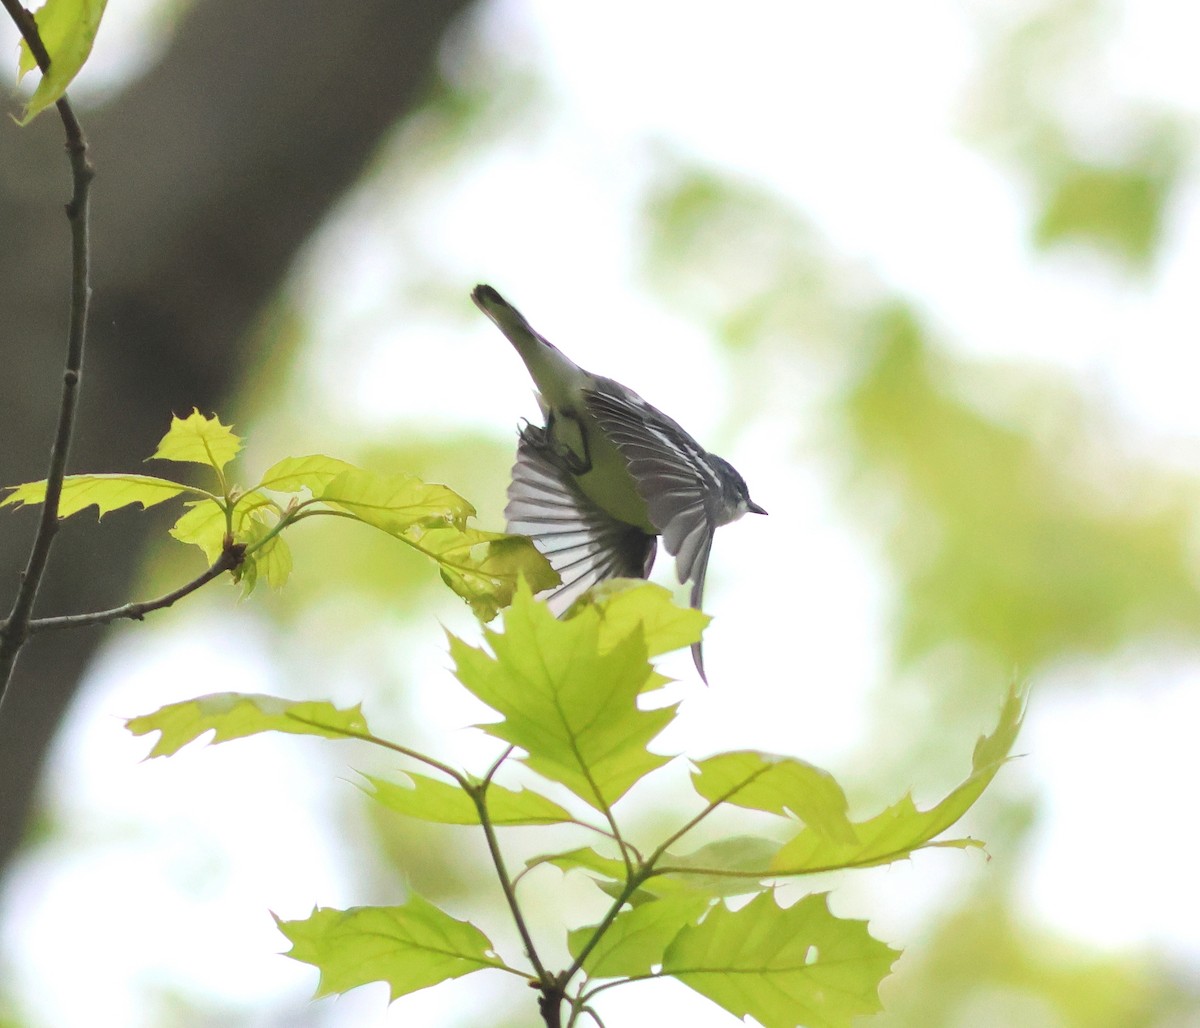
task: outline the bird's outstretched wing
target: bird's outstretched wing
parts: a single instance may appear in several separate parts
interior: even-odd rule
[[[561,584],[543,593],[555,615],[563,613],[588,587],[613,577],[648,577],[656,554],[656,537],[615,519],[594,505],[574,484],[568,472],[558,467],[543,429],[527,425],[521,431],[505,514],[508,533],[529,536],[561,577]]]
[[[646,502],[650,522],[659,530],[668,553],[675,557],[679,582],[692,582],[691,605],[700,610],[708,560],[723,498],[723,486],[705,451],[682,427],[635,394],[609,379],[599,379],[596,387],[584,391],[586,407],[626,461],[639,493]],[[697,643],[692,650],[697,669],[704,678],[700,647]]]

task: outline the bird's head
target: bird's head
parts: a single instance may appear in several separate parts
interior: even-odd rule
[[[724,524],[737,520],[746,513],[767,514],[766,510],[754,502],[750,497],[746,482],[737,470],[721,457],[710,453],[708,457],[722,485],[722,508],[719,513],[718,524]]]

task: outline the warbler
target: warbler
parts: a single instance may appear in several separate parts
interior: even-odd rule
[[[613,577],[648,577],[654,564],[658,536],[675,563],[679,583],[691,582],[690,605],[700,609],[714,531],[748,513],[767,513],[751,500],[745,480],[727,461],[701,447],[680,425],[619,382],[583,370],[540,334],[490,285],[478,285],[471,294],[474,302],[513,344],[535,383],[545,425],[522,425],[505,513],[508,533],[528,536],[561,577],[561,584],[544,593],[554,614],[561,614],[590,586]],[[698,674],[707,682],[699,642],[691,648]]]

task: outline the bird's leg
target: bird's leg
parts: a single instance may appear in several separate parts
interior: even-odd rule
[[[549,411],[546,416],[545,436],[557,461],[570,473],[576,476],[582,476],[593,468],[587,434],[580,419],[568,411]],[[559,419],[573,424],[579,439],[582,453],[577,452],[565,441],[560,439],[555,427]]]

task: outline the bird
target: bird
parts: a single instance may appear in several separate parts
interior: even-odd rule
[[[700,610],[714,530],[749,513],[768,513],[751,499],[745,480],[726,460],[706,450],[675,421],[618,381],[583,370],[533,328],[524,316],[492,287],[478,284],[470,298],[514,346],[536,386],[545,425],[524,424],[519,427],[517,453],[504,512],[509,534],[528,536],[559,575],[562,582],[539,595],[559,617],[591,586],[614,577],[649,578],[660,540],[674,560],[679,583],[691,583],[690,605]],[[707,683],[699,641],[690,650],[700,678]]]

